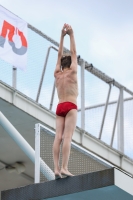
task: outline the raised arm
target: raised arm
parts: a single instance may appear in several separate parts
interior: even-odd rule
[[[71,26],[67,27],[67,33],[70,37],[70,47],[71,57],[72,63],[71,64],[71,68],[77,71],[77,61],[76,46],[74,37],[74,33],[73,30]]]
[[[63,47],[64,37],[66,34],[66,27],[68,27],[67,23],[66,25],[65,23],[64,25],[61,32],[60,42],[59,46],[58,55],[57,62],[54,74],[55,77],[56,73],[57,73],[61,71],[61,67],[60,69],[61,65],[61,58],[63,54]]]

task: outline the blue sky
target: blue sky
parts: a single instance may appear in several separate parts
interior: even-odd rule
[[[71,24],[74,30],[77,49],[77,53],[81,55],[84,59],[90,63],[93,63],[93,65],[128,88],[133,91],[133,81],[132,77],[133,71],[133,14],[132,10],[133,6],[133,0],[83,0],[85,1],[77,0],[69,0],[65,1],[57,0],[56,1],[52,0],[46,1],[48,0],[18,0],[0,0],[0,4],[14,13],[49,36],[59,42],[61,28],[65,22]],[[65,46],[69,49],[69,44],[68,37],[66,37],[65,42]]]

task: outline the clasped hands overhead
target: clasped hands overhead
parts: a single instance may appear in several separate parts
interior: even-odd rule
[[[67,33],[70,37],[71,34],[73,34],[73,30],[71,26],[70,25],[65,23],[62,29],[62,34],[64,37]]]

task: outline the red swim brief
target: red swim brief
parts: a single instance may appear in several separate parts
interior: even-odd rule
[[[77,110],[77,105],[73,104],[75,103],[67,102],[62,102],[64,103],[60,103],[57,105],[56,114],[56,115],[60,116],[65,117],[70,110],[75,109]]]

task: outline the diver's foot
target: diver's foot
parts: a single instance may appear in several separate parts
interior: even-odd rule
[[[62,178],[61,174],[55,174],[55,180],[60,179]]]
[[[62,178],[61,173],[57,171],[55,171],[55,180],[58,179]]]
[[[61,169],[61,170],[61,175],[66,176],[75,176],[68,171],[69,170]]]

